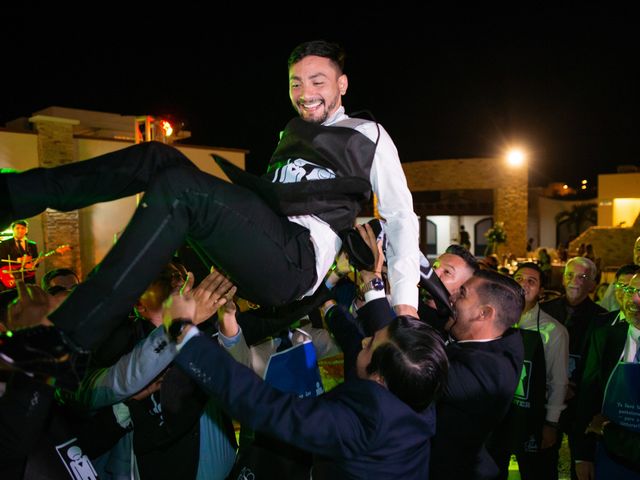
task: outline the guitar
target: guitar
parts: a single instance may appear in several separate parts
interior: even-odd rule
[[[18,278],[26,279],[35,276],[35,271],[38,264],[48,257],[54,254],[64,254],[72,249],[71,245],[65,244],[58,247],[46,253],[40,255],[34,260],[27,262],[20,260],[2,259],[0,261],[8,264],[0,266],[0,282],[7,288],[15,288],[16,274],[21,274]]]

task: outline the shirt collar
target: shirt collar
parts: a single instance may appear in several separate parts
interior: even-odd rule
[[[536,302],[536,303],[529,311],[525,312],[522,314],[518,323],[520,325],[525,323],[529,323],[526,321],[537,317],[540,308],[538,302]]]
[[[456,343],[462,344],[467,343],[486,343],[502,338],[502,335],[494,338],[482,339],[462,340],[457,341]]]
[[[639,329],[634,326],[630,324],[629,325],[628,332],[628,336],[632,338],[635,342],[640,343],[640,329]]]
[[[348,116],[345,114],[345,110],[343,106],[340,106],[335,113],[324,122],[321,124],[325,126],[329,126],[337,122],[342,120]]]

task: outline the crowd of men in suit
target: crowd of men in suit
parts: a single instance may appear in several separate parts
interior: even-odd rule
[[[339,413],[334,404],[306,407],[303,412],[274,400],[272,391],[266,390],[273,408],[256,413],[256,395],[263,399],[261,382],[219,353],[205,362],[188,348],[177,358],[175,349],[157,347],[168,340],[162,323],[163,299],[190,277],[178,262],[142,296],[135,310],[140,321],[130,323],[94,356],[95,368],[76,395],[94,412],[87,428],[86,420],[62,429],[80,439],[77,445],[94,462],[96,471],[104,476],[122,443],[139,446],[136,456],[142,477],[175,471],[161,460],[162,455],[181,451],[185,459],[178,468],[189,466],[195,476],[208,449],[227,452],[208,460],[218,464],[220,479],[235,467],[237,446],[229,421],[238,418],[257,431],[281,440],[278,450],[289,444],[316,456],[294,457],[300,471],[325,475],[376,470],[381,476],[384,469],[375,457],[386,456],[387,475],[404,469],[440,478],[507,478],[510,455],[516,455],[521,478],[557,478],[562,435],[568,436],[575,478],[586,479],[620,469],[633,472],[638,462],[633,429],[602,407],[606,394],[620,403],[622,393],[606,388],[612,376],[623,386],[628,379],[625,365],[635,361],[632,334],[640,325],[640,265],[625,265],[616,272],[615,285],[620,308],[608,313],[591,299],[597,272],[588,258],[574,257],[566,264],[563,277],[565,295],[539,304],[543,294],[544,274],[535,263],[520,264],[512,278],[483,266],[464,248],[454,244],[435,260],[433,270],[451,295],[454,317],[440,318],[428,293],[423,291],[419,316],[438,333],[425,330],[433,356],[431,368],[439,365],[440,373],[430,378],[418,396],[398,390],[365,418],[373,425],[386,425],[387,431],[374,430],[382,442],[401,434],[405,445],[427,443],[428,472],[415,462],[399,467],[398,462],[407,463],[402,453],[374,446],[359,435],[371,436],[373,431],[321,430],[298,437],[300,431],[312,428],[314,415],[326,422],[327,416],[346,415],[340,422],[348,422],[353,412]],[[375,351],[389,341],[388,324],[417,336],[423,327],[413,324],[398,326],[389,307],[385,308],[387,290],[369,290],[357,298],[359,289],[377,275],[375,271],[356,273],[348,266],[333,269],[313,316],[321,317],[320,328],[329,328],[345,355],[345,382],[362,395],[364,385],[387,385],[378,372],[350,375],[349,365],[356,366],[364,350],[355,339],[365,337],[359,330],[365,327]],[[217,271],[202,282],[199,309],[206,295],[210,304],[196,324],[201,342],[198,355],[213,355],[208,337],[216,324],[218,337],[227,340],[241,334],[254,346],[276,335],[289,320],[280,318],[262,332],[251,333],[262,318],[226,299],[233,285]],[[26,392],[52,398],[40,408],[53,409],[52,389],[19,377],[2,399],[4,425],[15,425],[16,403],[25,400]],[[147,430],[142,420],[161,398],[161,387],[166,402],[162,421],[176,426],[161,448],[143,441],[163,429]],[[6,437],[5,451],[27,456],[29,465],[48,465],[52,457],[32,452],[40,447],[19,436]],[[179,369],[165,370],[176,359],[194,380],[189,394],[173,406],[167,393],[181,385]],[[213,442],[197,447],[185,432],[200,432],[207,411],[218,431]],[[394,398],[409,406],[412,431],[400,428],[409,418],[387,418]],[[241,319],[236,330],[223,329],[219,320],[228,316]],[[118,421],[115,411],[126,408],[137,422]],[[98,447],[89,433],[98,428],[105,430]],[[339,434],[345,450],[329,448]],[[240,386],[231,397],[222,385]],[[74,282],[65,287],[53,286],[64,294],[74,287]],[[348,460],[360,448],[357,461]],[[265,471],[264,462],[252,468]],[[340,458],[338,470],[331,466]],[[203,365],[216,365],[210,371]],[[205,401],[209,394],[215,403]]]
[[[563,274],[564,296],[538,305],[545,274],[538,264],[522,264],[514,277],[481,266],[464,246],[452,245],[430,266],[419,263],[418,224],[395,144],[379,123],[346,115],[341,99],[349,85],[341,46],[318,39],[298,45],[289,56],[289,96],[298,116],[287,123],[263,178],[252,176],[214,155],[232,183],[204,173],[176,148],[151,141],[59,167],[0,173],[0,224],[34,216],[49,208],[66,211],[145,192],[131,221],[105,258],[81,283],[52,290],[17,281],[17,298],[9,306],[0,339],[0,361],[14,372],[0,400],[0,466],[3,478],[183,478],[216,479],[275,478],[260,468],[282,456],[281,478],[472,479],[506,478],[510,455],[516,454],[523,478],[556,478],[561,437],[568,436],[574,475],[583,480],[614,471],[615,478],[632,478],[638,463],[633,434],[637,430],[636,367],[640,277],[634,274],[626,285],[620,271],[621,314],[612,319],[590,299],[597,273],[592,261],[579,256],[568,261]],[[242,341],[249,350],[264,340],[286,347],[269,358],[300,351],[308,342],[290,346],[292,322],[315,318],[315,328],[328,329],[344,355],[344,382],[324,393],[320,382],[302,391],[271,385],[236,355]],[[217,267],[197,282],[175,253],[188,244],[206,264]],[[370,223],[354,227],[359,211],[372,196],[385,225],[383,239]],[[263,440],[236,443],[230,420],[237,420]],[[592,435],[601,435],[603,448],[595,448]]]

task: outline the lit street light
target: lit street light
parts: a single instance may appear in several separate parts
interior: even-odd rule
[[[514,167],[518,167],[524,164],[526,156],[522,150],[518,149],[511,149],[507,154],[506,159],[508,164]]]

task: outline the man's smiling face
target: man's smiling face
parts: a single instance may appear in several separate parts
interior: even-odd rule
[[[289,94],[293,106],[303,120],[321,124],[334,114],[341,105],[341,96],[345,94],[348,84],[347,78],[329,58],[311,55],[305,57],[290,67],[289,72]]]

